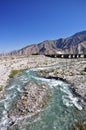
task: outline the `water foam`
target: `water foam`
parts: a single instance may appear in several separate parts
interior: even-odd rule
[[[55,87],[57,90],[59,85],[60,90],[64,92],[65,94],[67,94],[62,96],[63,104],[67,106],[68,107],[72,107],[74,105],[78,110],[82,110],[82,108],[78,103],[78,98],[73,96],[73,95],[69,88],[69,84],[63,82],[63,81],[52,79],[47,79],[34,76],[31,74],[30,76],[30,70],[27,70],[26,72],[27,74],[25,78],[24,74],[22,77],[21,75],[20,81],[23,81],[21,82],[26,83],[30,77],[31,78],[32,78],[38,81],[40,81],[48,84],[50,87],[51,88],[53,89]],[[7,130],[7,127],[9,127],[9,120],[7,116],[7,111],[9,110],[10,100],[13,100],[15,98],[16,94],[16,92],[13,92],[13,94],[9,94],[9,92],[6,96],[6,98],[4,102],[4,106],[3,115],[0,125],[1,130]],[[17,85],[17,86],[15,85],[11,85],[13,86],[9,86],[7,89],[7,91],[9,91],[15,88],[17,92],[21,92],[22,90],[22,89],[21,85]],[[46,68],[39,68],[37,69],[32,69],[32,71],[44,70]],[[24,117],[16,118],[14,117],[17,122],[17,120],[21,120],[26,117]],[[47,67],[46,69],[48,69]],[[36,121],[35,119],[34,121]]]
[[[45,82],[52,88],[56,87],[58,89],[57,85],[58,86],[60,86],[60,90],[64,92],[66,95],[67,96],[62,96],[63,104],[67,106],[68,107],[70,107],[74,105],[78,110],[82,110],[82,108],[79,104],[78,102],[78,98],[73,96],[72,92],[69,90],[69,87],[70,85],[64,82],[59,80],[49,79],[42,78],[38,77],[34,77],[33,75],[33,78],[39,81]]]

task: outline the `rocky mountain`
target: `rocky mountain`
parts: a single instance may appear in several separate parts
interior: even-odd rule
[[[38,44],[35,44],[27,46],[17,51],[11,52],[11,54],[21,55],[25,55],[38,54],[86,54],[86,31],[81,31],[83,32],[79,32],[75,34],[74,35],[64,39],[65,38],[61,38],[57,40],[47,40],[42,42]]]

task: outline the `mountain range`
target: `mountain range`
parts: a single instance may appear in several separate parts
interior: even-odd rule
[[[61,38],[57,40],[47,40],[37,44],[33,44],[25,47],[21,49],[16,51],[13,51],[9,54],[14,55],[25,55],[40,54],[86,54],[86,31],[81,31],[83,32],[79,32],[67,38]]]

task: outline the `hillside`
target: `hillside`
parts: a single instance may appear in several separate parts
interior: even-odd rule
[[[65,38],[61,38],[57,40],[47,40],[42,42],[38,44],[33,44],[25,47],[17,51],[12,52],[9,54],[14,55],[14,54],[17,55],[24,55],[39,54],[86,54],[86,31],[81,31],[83,32],[79,32],[75,34],[74,35],[64,39]]]

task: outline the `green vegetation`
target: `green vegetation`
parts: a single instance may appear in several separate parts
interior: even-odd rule
[[[74,76],[74,73],[72,72],[69,73],[70,76]]]
[[[54,75],[58,75],[59,73],[58,69],[57,71],[56,69],[54,72]]]
[[[22,69],[18,70],[12,70],[9,76],[10,78],[14,78],[15,76],[23,71]]]
[[[43,74],[46,73],[50,72],[47,70],[40,70],[39,72]]]
[[[86,66],[84,69],[85,73],[86,71]]]
[[[86,75],[86,66],[84,69],[80,71],[81,76],[82,75]]]
[[[84,71],[80,71],[81,76],[82,75],[86,75],[86,72]]]
[[[53,72],[53,70],[42,70],[38,71],[39,74],[44,75],[48,74],[49,73]]]
[[[76,127],[75,130],[86,130],[86,121],[83,121],[83,122],[79,124],[80,125]]]
[[[4,90],[3,89],[3,86],[0,86],[0,91]]]

